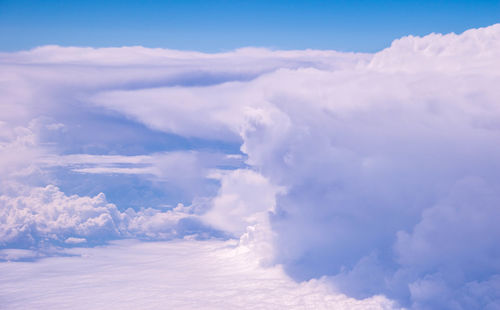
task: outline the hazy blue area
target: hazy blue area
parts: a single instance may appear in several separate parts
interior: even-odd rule
[[[135,45],[216,52],[246,46],[261,46],[282,49],[332,49],[344,51],[374,52],[386,48],[394,38],[406,35],[423,35],[433,32],[461,32],[469,28],[490,25],[500,20],[500,1],[446,1],[396,1],[392,0],[374,1],[317,1],[261,1],[161,1],[157,0],[139,1],[53,1],[1,0],[0,7],[0,50],[9,51],[32,48],[36,46],[51,44],[67,46],[125,46]]]

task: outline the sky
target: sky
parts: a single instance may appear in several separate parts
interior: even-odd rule
[[[157,309],[160,305],[178,309],[444,309],[500,309],[500,88],[500,27],[496,2],[385,2],[304,2],[300,3],[228,2],[161,2],[121,3],[73,2],[2,2],[1,17],[0,82],[0,302],[2,309]]]
[[[142,46],[213,52],[219,52],[247,46],[254,46],[278,49],[332,49],[340,51],[375,52],[387,47],[393,39],[406,35],[424,35],[434,32],[444,33],[453,32],[460,33],[467,29],[491,25],[500,19],[500,1],[481,0],[397,1],[390,0],[372,1],[357,0],[351,1],[261,1],[218,1],[162,1],[156,0],[134,1],[75,1],[53,0],[44,1],[2,0],[0,4],[0,50],[13,51],[33,48],[40,45],[86,46],[99,47],[138,45]]]

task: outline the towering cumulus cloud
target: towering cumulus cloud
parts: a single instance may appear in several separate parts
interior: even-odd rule
[[[205,233],[241,237],[241,243],[265,253],[265,264],[282,264],[286,273],[298,282],[321,277],[352,298],[364,298],[382,294],[411,309],[498,309],[500,303],[500,87],[500,24],[456,34],[403,37],[377,54],[354,54],[325,51],[271,51],[263,49],[243,49],[217,55],[136,47],[109,49],[42,47],[29,51],[0,55],[0,85],[5,95],[0,103],[2,127],[0,171],[7,177],[1,182],[3,215],[0,238],[4,243],[15,238],[49,239],[77,242],[78,238],[162,237],[174,235],[180,218],[188,218]],[[68,173],[84,180],[95,178],[105,193],[111,185],[101,177],[108,172],[127,176],[131,183],[147,187],[167,197],[169,187],[179,195],[174,198],[193,206],[164,211],[156,199],[145,201],[151,209],[123,211],[131,206],[107,203],[102,196],[85,198],[92,190],[67,186]],[[156,148],[167,139],[177,145],[176,150]],[[67,196],[55,187],[44,187],[50,183],[81,196]],[[68,215],[54,221],[53,209]],[[118,127],[123,136],[109,134]],[[175,152],[177,157],[165,156],[165,152]]]

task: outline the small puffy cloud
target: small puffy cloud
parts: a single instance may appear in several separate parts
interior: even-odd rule
[[[78,244],[85,243],[88,241],[84,238],[80,238],[70,237],[68,238],[64,241],[64,242],[68,244]]]

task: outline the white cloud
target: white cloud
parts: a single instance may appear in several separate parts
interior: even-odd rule
[[[84,124],[95,145],[106,144],[118,137],[107,137],[92,125],[102,121],[91,113],[116,116],[129,125],[138,122],[148,127],[150,133],[161,131],[190,139],[194,137],[219,142],[241,142],[250,170],[230,173],[221,178],[222,186],[205,219],[213,225],[240,234],[248,224],[246,236],[255,235],[259,243],[297,280],[328,276],[342,291],[357,297],[385,293],[414,308],[494,308],[500,298],[495,290],[500,272],[499,234],[494,225],[500,218],[498,211],[500,163],[500,87],[500,25],[458,34],[406,37],[395,41],[391,47],[373,55],[348,54],[314,51],[276,51],[245,49],[227,53],[208,54],[139,48],[104,49],[44,47],[32,51],[0,55],[1,88],[8,90],[0,108],[7,113],[2,120],[7,128],[30,128],[29,121],[41,115],[52,117],[60,129],[71,130],[71,122],[85,114]],[[28,203],[34,194],[2,199],[18,220],[5,224],[4,237],[16,232],[22,236],[54,234],[56,239],[89,238],[91,230],[122,236],[121,225],[137,234],[160,236],[171,233],[170,217],[160,212],[129,215],[92,198],[67,197],[47,187],[51,197],[47,203],[40,198]],[[87,173],[119,172],[135,173],[154,168],[158,176],[181,176],[173,181],[197,192],[207,186],[199,180],[215,168],[185,151],[156,159],[148,152],[146,168],[131,162],[140,158],[89,157],[88,166],[74,168]],[[41,155],[10,136],[2,154],[2,162],[24,163]],[[64,216],[53,225],[48,215],[42,215],[44,225],[37,226],[39,208],[22,214],[24,200],[29,205],[49,206],[47,210],[62,210],[60,214],[79,214],[77,221],[64,227]],[[83,216],[75,201],[102,211],[95,216]],[[267,222],[258,215],[269,211],[271,215],[272,234],[268,235]],[[0,169],[18,172],[20,168],[9,170],[10,164],[0,164]],[[20,150],[19,162],[10,150]],[[29,132],[17,136],[30,138]],[[284,188],[274,197],[277,188]]]
[[[48,258],[28,264],[20,262],[8,262],[0,263],[2,278],[0,285],[2,308],[8,310],[33,308],[42,309],[68,308],[77,309],[156,309],[160,308],[177,309],[354,309],[372,310],[396,308],[392,302],[381,296],[377,296],[362,300],[350,298],[337,292],[323,279],[297,283],[287,277],[280,266],[264,268],[259,265],[249,252],[236,246],[234,242],[177,240],[172,242],[157,242],[143,243],[131,241],[116,242],[109,246],[93,248],[75,248],[64,252],[77,256]]]
[[[275,195],[280,190],[274,187],[262,176],[254,171],[239,169],[227,173],[221,176],[221,186],[217,195],[212,202],[212,208],[202,216],[203,220],[214,227],[231,233],[236,236],[240,236],[246,231],[247,227],[267,222],[268,213],[274,210],[275,202]]]
[[[80,238],[70,237],[68,238],[64,241],[64,242],[68,244],[78,244],[85,243],[88,241],[84,238]]]
[[[94,197],[67,196],[54,186],[50,185],[44,188],[34,188],[28,195],[12,197],[4,195],[0,196],[0,246],[5,247],[22,247],[39,246],[45,243],[70,244],[100,241],[124,237],[137,237],[159,239],[166,239],[178,236],[177,225],[181,219],[189,218],[193,210],[187,207],[180,205],[171,210],[163,211],[149,208],[136,211],[129,209],[121,213],[115,205],[107,202],[105,197],[102,193]]]
[[[435,33],[422,37],[407,36],[394,41],[390,47],[376,54],[372,60],[370,66],[379,70],[392,72],[399,71],[413,73],[425,71],[438,71],[452,73],[456,72],[461,74],[468,73],[478,73],[482,75],[491,73],[494,74],[500,69],[500,65],[497,60],[500,47],[500,23],[489,27],[478,29],[472,29],[458,35],[453,33],[443,35]],[[489,70],[484,70],[486,66]]]
[[[354,53],[344,53],[335,51],[303,50],[276,51],[263,48],[242,48],[229,52],[212,54],[190,51],[183,51],[164,49],[154,49],[137,46],[117,48],[93,48],[63,47],[54,45],[40,47],[27,51],[12,53],[0,53],[0,62],[8,64],[56,64],[110,66],[150,65],[161,66],[167,66],[180,71],[205,69],[223,68],[227,70],[246,73],[254,71],[258,72],[267,69],[286,67],[292,67],[309,66],[313,64],[320,65],[330,69],[338,67],[351,66],[358,63],[364,63],[372,58],[370,54]]]
[[[16,175],[29,173],[29,171],[33,169],[32,162],[36,161],[38,157],[43,155],[43,150],[38,147],[35,133],[28,127],[18,127],[12,128],[4,122],[0,122],[0,173],[6,178],[11,175]]]

